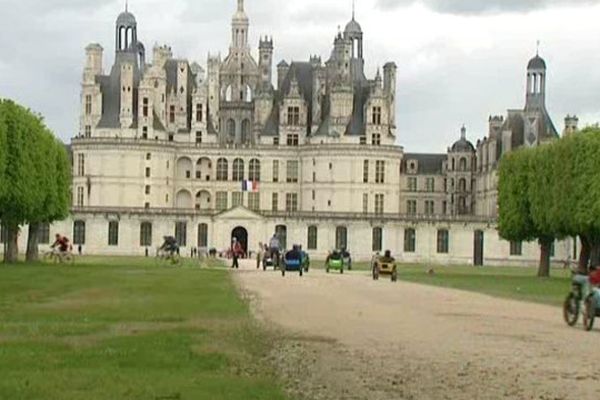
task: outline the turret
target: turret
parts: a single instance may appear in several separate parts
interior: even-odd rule
[[[103,48],[98,44],[93,43],[87,46],[85,50],[86,52],[86,63],[84,71],[84,82],[89,83],[95,83],[95,77],[103,74]]]
[[[272,73],[273,51],[273,42],[272,38],[265,37],[260,39],[259,46],[259,67],[261,75],[261,82],[263,83],[272,84]]]
[[[231,48],[244,49],[248,47],[248,42],[249,20],[244,10],[244,0],[238,0],[237,10],[232,19],[232,41]]]
[[[160,68],[163,68],[167,60],[172,59],[173,55],[171,47],[164,45],[163,46],[155,45],[153,49],[153,66]]]
[[[383,86],[385,95],[387,96],[389,103],[389,107],[390,125],[393,130],[396,126],[396,98],[397,76],[397,65],[393,62],[388,62],[383,66],[384,73]]]
[[[545,109],[546,78],[546,74],[547,70],[545,61],[538,55],[537,55],[529,61],[527,69],[527,83],[526,106],[526,110],[537,109]]]
[[[504,124],[504,117],[502,116],[490,116],[489,119],[489,137],[501,140],[501,131]]]
[[[277,67],[278,71],[278,89],[281,90],[283,86],[283,83],[289,71],[290,67],[288,63],[284,60],[282,60],[278,65]]]
[[[578,125],[579,119],[576,115],[570,116],[572,115],[567,115],[565,118],[565,126],[563,134],[563,136],[568,136],[573,134],[577,132],[578,130]]]

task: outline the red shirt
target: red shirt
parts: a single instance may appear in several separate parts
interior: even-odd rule
[[[237,256],[243,255],[243,250],[240,243],[238,242],[237,242],[233,244],[232,248],[232,252]]]
[[[589,281],[591,285],[596,286],[600,286],[600,269],[594,271],[589,274]]]

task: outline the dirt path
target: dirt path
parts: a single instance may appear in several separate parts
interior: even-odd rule
[[[296,273],[283,278],[280,273],[256,271],[247,263],[235,275],[243,290],[251,295],[257,317],[284,329],[290,337],[277,346],[271,358],[291,381],[291,392],[303,399],[363,399],[367,400],[392,399],[537,399],[552,400],[597,398],[600,392],[600,331],[588,333],[579,328],[568,328],[562,321],[560,309],[534,304],[504,300],[466,292],[402,283],[393,284],[388,280],[372,281],[366,273],[328,274],[315,270],[301,278]]]

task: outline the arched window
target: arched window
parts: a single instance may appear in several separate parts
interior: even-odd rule
[[[236,132],[236,124],[234,120],[233,119],[229,119],[227,122],[226,129],[227,127],[227,139],[232,142],[235,140]]]
[[[257,159],[253,159],[250,161],[249,168],[249,180],[253,181],[254,182],[260,182],[261,178],[261,165],[259,160]]]
[[[245,90],[245,101],[247,102],[251,102],[252,100],[252,90],[249,85],[246,85]]]
[[[151,247],[152,245],[152,223],[148,222],[142,222],[140,226],[140,246],[145,247]]]
[[[251,125],[250,120],[246,119],[245,118],[242,122],[241,129],[241,139],[243,144],[246,144],[250,143]]]
[[[198,236],[197,240],[198,248],[207,248],[208,246],[208,225],[203,223],[198,225]]]
[[[181,209],[190,209],[193,207],[192,202],[192,196],[190,192],[186,190],[180,190],[176,195],[176,208]]]
[[[462,177],[459,181],[459,191],[463,193],[466,192],[466,180],[463,178]]]
[[[459,164],[460,171],[466,171],[467,169],[467,161],[464,157],[460,159]]]
[[[374,227],[372,233],[372,249],[374,252],[378,252],[382,251],[383,247],[383,229],[380,227]]]
[[[217,161],[217,178],[216,176],[217,181],[227,181],[228,179],[228,162],[226,159],[222,158]]]
[[[308,228],[307,249],[310,250],[317,250],[318,246],[317,247],[318,239],[318,228],[315,226],[309,226]]]
[[[244,180],[244,161],[241,159],[235,159],[233,163],[233,173],[232,180],[235,181],[240,181]]]
[[[196,195],[195,206],[196,210],[206,210],[211,209],[211,196],[209,192],[204,190],[199,192]]]
[[[86,240],[86,223],[83,221],[77,220],[79,221],[74,221],[73,230],[73,243],[76,245],[84,245]]]
[[[451,170],[454,171],[455,169],[455,159],[453,158],[451,163],[452,165],[452,166]]]
[[[231,85],[230,85],[226,87],[225,92],[225,101],[230,102],[232,101],[232,96],[233,90]]]
[[[336,249],[341,250],[347,250],[347,244],[348,246],[347,237],[347,228],[344,226],[340,226],[336,228]]]

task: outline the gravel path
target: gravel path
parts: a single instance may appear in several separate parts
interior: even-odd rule
[[[462,399],[536,399],[544,400],[593,399],[600,397],[600,331],[584,332],[581,326],[570,328],[563,322],[560,308],[494,298],[473,293],[399,282],[394,284],[387,278],[374,283],[366,273],[326,274],[321,271],[313,271],[301,278],[295,273],[282,278],[280,273],[258,271],[248,262],[233,274],[241,288],[252,300],[254,312],[258,318],[283,329],[286,339],[275,345],[271,359],[290,382],[290,393],[301,399],[362,399],[366,400],[411,399],[419,400]]]

